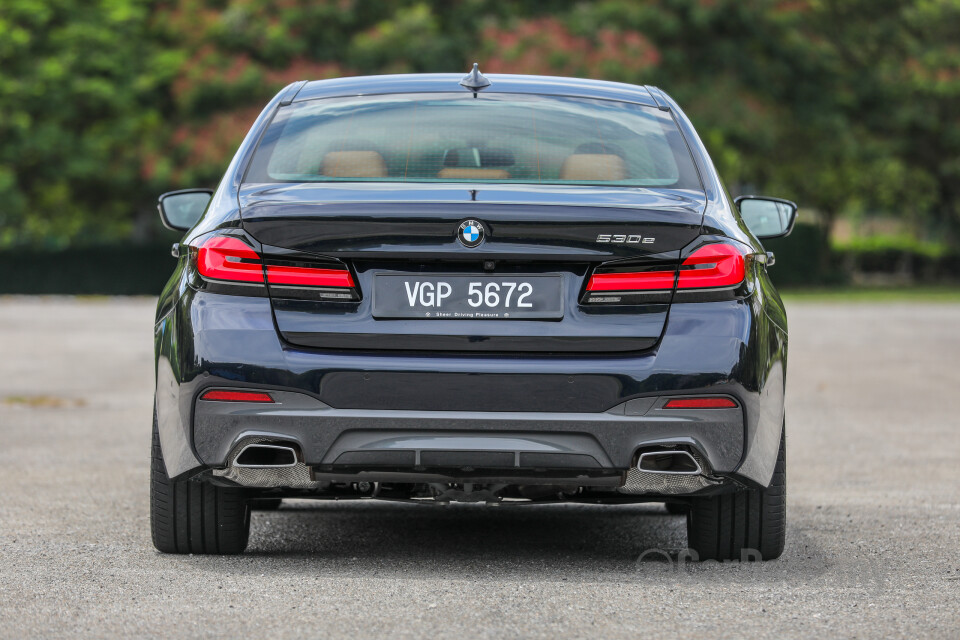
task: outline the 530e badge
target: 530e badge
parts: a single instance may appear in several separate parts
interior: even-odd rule
[[[630,235],[614,234],[601,234],[597,236],[596,243],[603,243],[626,244],[650,244],[654,243],[655,239],[654,237],[645,237],[639,234]]]

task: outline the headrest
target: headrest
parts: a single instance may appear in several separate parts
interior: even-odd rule
[[[336,177],[367,178],[387,177],[387,170],[384,160],[380,153],[370,150],[364,151],[339,151],[327,153],[323,159],[320,173],[325,176]]]
[[[449,149],[444,153],[443,167],[474,167],[478,162],[480,168],[493,168],[508,167],[515,164],[515,156],[511,150],[503,148],[480,148],[467,147]]]
[[[475,179],[498,180],[505,180],[510,178],[509,172],[503,169],[464,168],[450,167],[444,167],[438,174],[438,178],[455,180],[460,179]]]
[[[622,158],[626,157],[622,148],[616,144],[608,142],[589,142],[578,145],[572,154],[613,154]]]
[[[617,155],[609,154],[574,154],[567,157],[561,168],[560,180],[609,181],[622,180],[626,178],[626,167],[622,158]]]

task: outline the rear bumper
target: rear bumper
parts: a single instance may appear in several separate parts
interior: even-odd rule
[[[585,357],[396,354],[319,352],[289,346],[278,338],[268,299],[218,295],[187,290],[174,309],[157,323],[157,411],[161,442],[170,477],[183,477],[226,465],[229,452],[246,437],[265,437],[296,442],[307,464],[322,472],[380,468],[426,470],[432,468],[490,468],[532,473],[545,469],[571,469],[588,475],[621,474],[633,464],[637,448],[654,444],[681,444],[700,451],[712,471],[751,485],[767,486],[775,463],[783,415],[783,373],[787,337],[769,325],[756,296],[744,301],[673,305],[663,338],[649,351],[621,356]],[[730,395],[741,406],[737,409],[686,411],[660,409],[666,396],[704,394]],[[265,389],[279,401],[274,406],[198,401],[198,397],[209,388]]]
[[[501,470],[504,474],[537,471],[568,471],[589,475],[620,474],[633,465],[638,447],[676,443],[698,449],[709,461],[713,472],[733,473],[742,459],[744,430],[741,409],[685,410],[662,409],[667,397],[630,402],[603,413],[491,412],[334,409],[314,398],[298,393],[274,392],[275,404],[258,405],[245,403],[198,401],[194,416],[194,446],[203,464],[212,467],[227,466],[229,453],[251,437],[295,443],[305,463],[321,472],[346,473],[373,469],[430,473],[453,469]]]

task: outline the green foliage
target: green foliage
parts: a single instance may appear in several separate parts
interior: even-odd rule
[[[900,235],[875,235],[867,237],[854,237],[842,243],[833,243],[834,249],[840,252],[847,252],[855,254],[884,253],[906,253],[929,258],[940,258],[948,254],[949,250],[945,243],[939,242],[928,242],[919,240],[911,236],[902,234]]]
[[[956,251],[960,238],[960,0],[608,0],[585,2],[557,0],[396,0],[390,3],[352,0],[2,0],[0,14],[0,246],[85,244],[131,236],[156,237],[155,196],[166,189],[214,185],[265,100],[291,81],[363,73],[462,71],[476,59],[486,71],[578,75],[665,87],[691,115],[723,176],[732,184],[790,198],[819,211],[827,223],[843,212],[891,211],[917,223],[944,230],[944,243]]]
[[[84,236],[119,236],[128,232],[132,218],[130,202],[138,200],[139,141],[148,134],[159,116],[150,99],[157,86],[144,61],[150,57],[152,44],[144,37],[148,6],[145,2],[107,2],[93,5],[82,0],[51,3],[25,0],[5,0],[0,11],[0,201],[0,244],[43,241],[56,244]]]

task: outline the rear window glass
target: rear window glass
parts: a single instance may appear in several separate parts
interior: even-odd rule
[[[599,185],[701,189],[700,182],[682,137],[669,114],[652,107],[617,101],[547,96],[482,93],[476,98],[467,92],[452,94],[405,94],[319,99],[282,107],[261,140],[244,182],[460,182]]]

